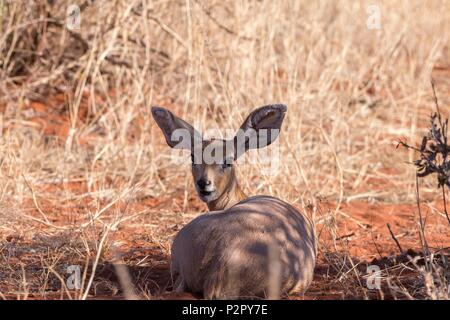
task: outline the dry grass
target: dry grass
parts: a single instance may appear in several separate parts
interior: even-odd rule
[[[22,0],[0,1],[0,157],[0,284],[0,298],[69,298],[112,297],[123,289],[120,285],[128,276],[122,266],[118,281],[108,263],[122,259],[134,277],[134,288],[124,288],[132,297],[136,293],[143,297],[164,296],[171,283],[165,271],[172,237],[184,224],[206,208],[195,197],[187,160],[182,166],[168,161],[171,154],[151,118],[149,105],[161,105],[203,128],[236,128],[253,107],[279,101],[289,106],[279,143],[281,169],[277,175],[261,175],[263,165],[245,163],[240,166],[241,185],[253,194],[272,194],[307,210],[319,200],[328,206],[317,218],[318,228],[325,228],[333,244],[321,244],[322,262],[337,272],[325,274],[326,285],[321,294],[325,296],[333,283],[339,283],[340,297],[370,297],[354,267],[348,265],[352,255],[345,247],[346,240],[335,240],[348,233],[336,227],[353,223],[358,233],[366,230],[362,221],[351,213],[346,205],[361,201],[373,204],[415,203],[415,173],[405,162],[415,159],[414,151],[395,151],[397,140],[406,139],[413,145],[425,131],[434,102],[429,80],[434,76],[441,106],[450,107],[450,1],[381,1],[381,30],[367,29],[367,1],[180,1],[36,1],[32,8]],[[432,200],[440,197],[433,180],[428,178],[422,185],[422,195],[439,221],[446,221]],[[66,7],[74,2],[81,6],[81,30],[71,31],[65,27]],[[65,290],[66,266],[81,264],[82,286],[80,290]],[[411,297],[437,297],[430,293]]]

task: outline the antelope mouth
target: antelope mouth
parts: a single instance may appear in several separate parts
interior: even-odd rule
[[[198,190],[198,193],[201,200],[205,202],[209,202],[215,199],[216,195],[216,190]]]
[[[215,191],[210,191],[202,190],[198,192],[201,194],[199,195],[207,197],[208,196],[212,195],[214,192]]]

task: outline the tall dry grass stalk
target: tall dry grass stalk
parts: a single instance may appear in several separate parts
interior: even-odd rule
[[[158,168],[164,167],[169,151],[158,146],[161,137],[153,134],[148,108],[151,104],[164,104],[192,122],[196,120],[205,128],[218,127],[235,128],[249,110],[264,103],[282,101],[290,107],[281,139],[281,170],[277,176],[258,177],[258,164],[245,167],[245,187],[298,201],[305,196],[320,195],[337,200],[371,198],[392,201],[413,195],[413,179],[389,150],[396,139],[415,134],[419,114],[429,96],[428,85],[432,68],[448,50],[449,31],[448,3],[444,1],[381,3],[381,30],[368,30],[367,25],[367,4],[363,1],[350,4],[343,2],[235,2],[231,3],[190,1],[158,2],[136,1],[111,1],[76,2],[83,8],[80,32],[64,29],[66,1],[51,5],[42,0],[28,13],[21,1],[4,3],[3,32],[0,43],[2,53],[1,76],[2,101],[7,104],[3,114],[5,131],[2,137],[4,147],[10,146],[13,139],[19,145],[10,152],[20,152],[20,146],[31,144],[20,154],[25,168],[36,152],[41,155],[40,164],[47,163],[55,175],[69,179],[83,171],[91,183],[99,178],[91,165],[96,164],[100,173],[110,170],[128,180],[136,175],[145,177],[148,182],[147,192],[155,194],[165,191],[150,179]],[[39,128],[28,126],[24,107],[30,99],[44,99],[54,90],[65,92],[70,126],[65,150],[57,149],[50,153],[39,139],[29,139],[30,135],[39,135]],[[402,179],[410,182],[407,187],[395,194],[364,189],[366,180],[386,174],[386,168],[396,168]],[[93,132],[101,133],[91,148],[80,145],[80,140]],[[87,119],[79,119],[82,96],[90,97]],[[34,181],[50,178],[48,173],[35,169],[31,173]],[[138,120],[140,131],[131,144],[126,138]],[[175,175],[163,182],[164,186],[180,183]],[[58,161],[63,150],[65,162]],[[114,167],[107,166],[108,161],[114,162]]]

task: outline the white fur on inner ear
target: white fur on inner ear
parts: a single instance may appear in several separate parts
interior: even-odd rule
[[[272,105],[264,106],[256,110],[250,114],[249,119],[250,121],[249,126],[256,130],[261,129],[280,129],[285,114],[287,110],[287,106],[281,104]]]
[[[271,144],[278,136],[285,114],[287,110],[287,106],[282,104],[276,104],[272,105],[267,105],[259,108],[250,113],[234,137],[235,157],[236,159],[248,150],[251,149],[263,148]]]

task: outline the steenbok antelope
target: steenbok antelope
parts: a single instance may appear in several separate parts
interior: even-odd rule
[[[207,205],[210,211],[194,219],[180,230],[173,241],[171,257],[171,271],[175,281],[174,290],[201,293],[207,299],[254,297],[264,297],[275,298],[293,292],[304,292],[312,280],[316,257],[316,244],[314,226],[310,220],[286,202],[270,196],[257,196],[247,197],[238,185],[234,165],[236,159],[249,149],[265,147],[276,139],[287,109],[286,105],[268,105],[255,110],[247,117],[235,137],[230,140],[213,139],[203,140],[201,134],[190,125],[164,108],[152,107],[153,117],[164,134],[166,141],[170,147],[188,149],[192,157],[192,172],[196,189],[199,196]]]

